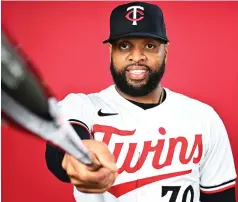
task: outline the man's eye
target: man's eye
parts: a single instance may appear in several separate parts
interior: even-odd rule
[[[129,44],[121,44],[119,45],[120,49],[123,49],[124,50],[129,48]]]
[[[154,49],[155,47],[155,45],[151,44],[147,44],[145,47],[148,49]]]

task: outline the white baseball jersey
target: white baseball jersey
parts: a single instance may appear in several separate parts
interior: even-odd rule
[[[204,192],[212,193],[221,191],[235,185],[236,174],[230,145],[227,133],[223,123],[213,108],[203,103],[165,88],[166,92],[166,98],[163,103],[155,107],[145,110],[137,106],[120,96],[113,85],[106,89],[100,92],[87,95],[83,94],[70,94],[63,100],[59,103],[67,119],[73,119],[78,120],[86,124],[90,133],[93,134],[94,138],[105,142],[110,150],[115,156],[119,170],[119,174],[112,188],[105,193],[101,194],[86,194],[78,191],[74,187],[74,196],[77,202],[181,202],[199,202],[200,194],[200,190]]]

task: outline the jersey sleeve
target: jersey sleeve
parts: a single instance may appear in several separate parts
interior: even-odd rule
[[[93,106],[90,100],[87,95],[83,94],[74,94],[72,93],[68,95],[61,101],[58,104],[62,113],[63,113],[65,119],[69,121],[72,125],[78,125],[83,127],[88,130],[89,134],[90,133],[92,132],[93,114]]]
[[[72,126],[81,139],[90,139],[93,137],[91,136],[92,120],[93,114],[92,109],[92,105],[90,101],[86,95],[82,94],[70,94],[67,96],[61,101],[58,104],[63,115],[66,120],[70,122]],[[65,152],[48,142],[46,144],[45,158],[47,166],[49,170],[56,177],[61,181],[64,182],[70,182],[70,180],[66,172],[62,167],[62,163],[65,153]]]
[[[213,109],[211,115],[208,133],[209,133],[209,138],[207,144],[205,148],[205,153],[200,165],[200,188],[201,192],[209,194],[216,193],[226,190],[235,186],[236,174],[233,156],[227,132],[223,122],[217,113]]]

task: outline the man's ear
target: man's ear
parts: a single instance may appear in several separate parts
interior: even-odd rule
[[[169,47],[170,43],[168,42],[167,42],[164,47],[165,55],[165,62],[167,62],[168,55]]]

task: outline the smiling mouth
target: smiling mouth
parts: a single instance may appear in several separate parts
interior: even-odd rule
[[[134,80],[145,80],[143,79],[147,78],[148,74],[148,70],[144,69],[139,69],[139,68],[137,69],[130,69],[126,71],[126,75],[129,79]]]

